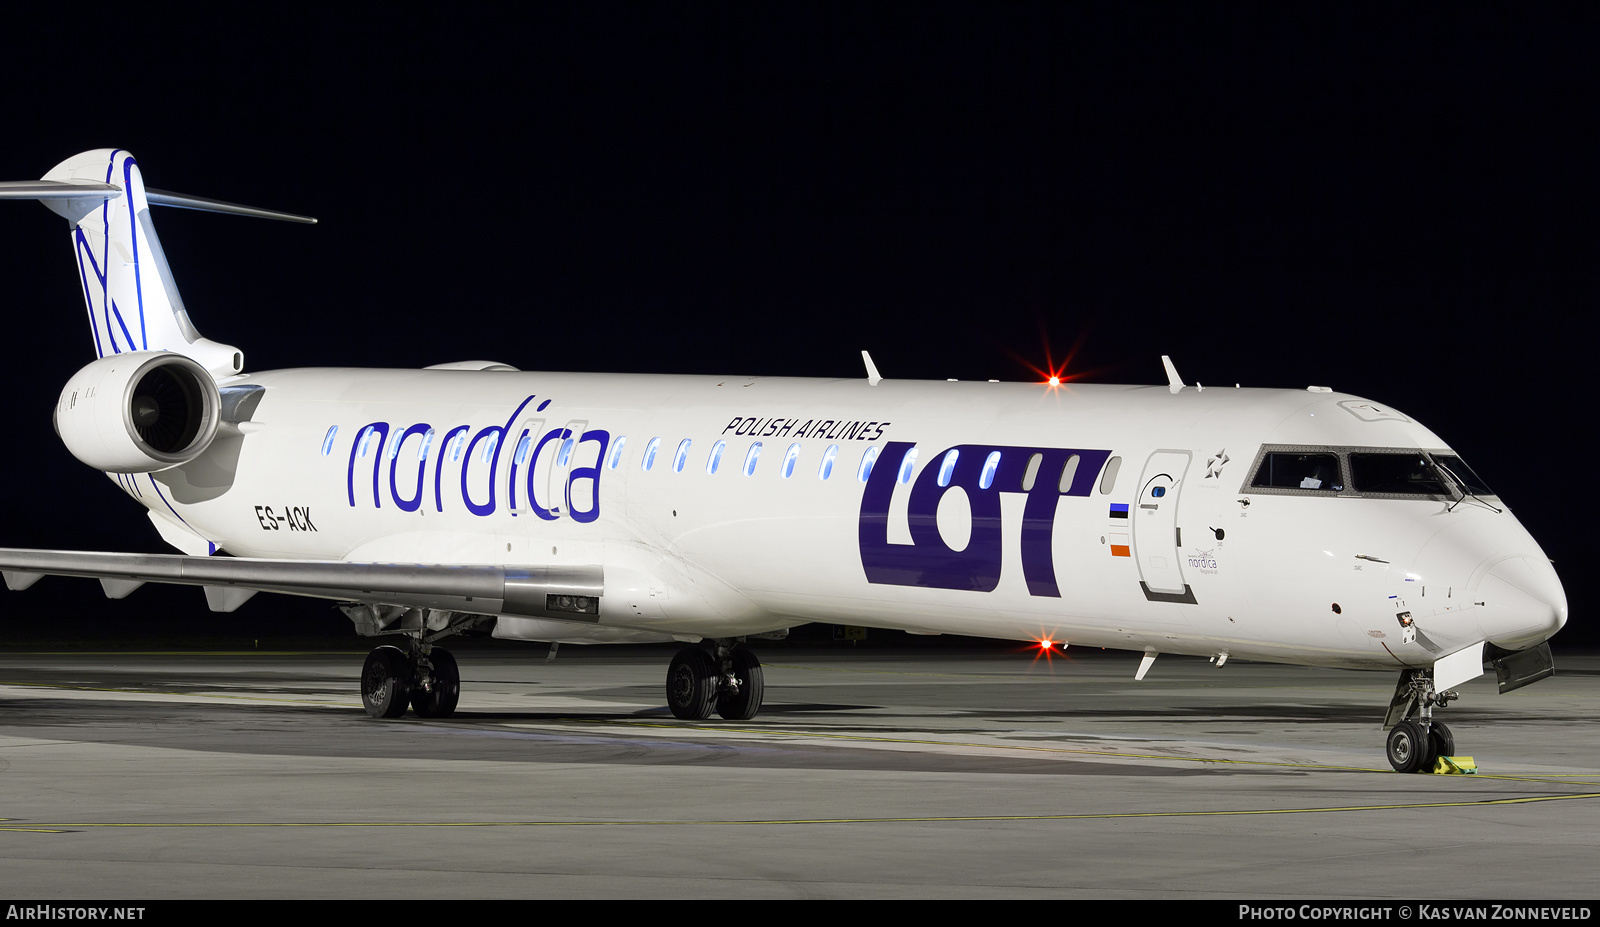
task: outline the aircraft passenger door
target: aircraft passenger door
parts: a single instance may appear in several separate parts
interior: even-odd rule
[[[553,515],[562,516],[570,514],[567,493],[568,481],[579,444],[587,427],[587,421],[574,421],[567,423],[559,437],[552,443],[554,452],[549,472],[546,503]]]
[[[1181,569],[1181,540],[1178,536],[1177,509],[1184,478],[1192,457],[1191,451],[1158,450],[1147,460],[1140,480],[1140,492],[1130,525],[1133,551],[1143,581],[1151,592],[1183,595],[1186,587]]]

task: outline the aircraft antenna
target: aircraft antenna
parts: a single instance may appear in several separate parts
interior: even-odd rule
[[[869,386],[876,386],[882,379],[868,351],[862,349],[861,353],[866,367]]]
[[[1168,355],[1162,355],[1161,359],[1166,372],[1169,383],[1169,389],[1171,393],[1176,394],[1186,386],[1179,376],[1172,361]]]

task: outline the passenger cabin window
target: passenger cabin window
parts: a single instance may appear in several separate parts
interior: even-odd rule
[[[864,453],[858,471],[858,480],[863,483],[867,482],[872,471],[874,463],[879,453],[879,447],[870,445]]]
[[[1424,495],[1450,495],[1439,473],[1425,455],[1417,452],[1401,453],[1375,453],[1353,452],[1350,456],[1353,486],[1359,492],[1368,493]]]
[[[436,431],[431,427],[424,433],[421,446],[418,453],[418,460],[422,462],[426,460]]]
[[[674,456],[672,468],[675,473],[679,473],[683,470],[691,444],[691,439],[685,438],[680,442]]]
[[[726,442],[718,440],[714,445],[708,457],[707,466],[707,471],[708,475],[714,475],[719,468],[722,455],[726,447]]]
[[[1058,486],[1059,492],[1064,494],[1069,492],[1075,477],[1080,461],[1080,455],[1072,454],[1063,466]]]
[[[650,471],[653,467],[654,462],[659,448],[661,439],[658,437],[653,437],[648,443],[644,454],[642,458],[641,467],[643,471]]]
[[[898,478],[902,487],[911,484],[911,471],[917,467],[917,449],[913,447],[907,450],[905,456],[900,459],[900,474]]]
[[[825,451],[818,472],[818,478],[822,480],[826,480],[830,477],[834,462],[838,453],[839,445],[830,445]]]
[[[331,452],[338,429],[338,425],[332,425],[327,432],[321,450],[322,456],[328,456]]]
[[[608,469],[614,470],[618,468],[622,452],[627,440],[625,436],[619,436],[613,445],[609,455],[608,464]]]
[[[1337,455],[1329,453],[1273,452],[1266,454],[1250,485],[1259,488],[1299,489],[1341,493],[1344,489]]]
[[[781,471],[783,478],[789,478],[792,476],[796,462],[800,452],[800,445],[796,443],[790,445],[786,452]]]
[[[988,454],[980,474],[979,488],[985,490],[991,488],[1001,457],[1001,452],[995,451]]]
[[[959,454],[958,450],[952,449],[944,455],[937,477],[937,485],[942,488],[950,485],[953,473]]]
[[[1034,453],[1030,457],[1026,467],[1022,483],[1023,491],[1032,491],[1043,459],[1042,453]]]
[[[743,467],[743,474],[748,477],[753,475],[761,452],[762,443],[758,441],[751,444],[746,456]]]
[[[1100,482],[1100,494],[1109,495],[1114,488],[1121,462],[1121,456],[1113,456],[1107,463]]]

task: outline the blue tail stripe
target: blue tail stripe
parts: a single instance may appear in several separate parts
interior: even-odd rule
[[[80,277],[84,288],[88,318],[90,319],[97,357],[104,357],[103,346],[101,342],[98,323],[93,317],[93,301],[86,270],[84,263],[86,258],[92,268],[94,261],[86,240],[81,229],[74,229],[75,244],[80,268]],[[95,275],[99,277],[99,267],[94,267]]]
[[[131,155],[124,161],[124,198],[127,202],[130,227],[130,238],[132,242],[136,293],[141,331],[141,350],[148,350],[148,342],[143,303],[141,263],[138,248],[138,229],[131,190],[131,171],[137,162]],[[130,349],[134,341],[129,337]]]
[[[111,312],[115,317],[127,341],[130,350],[138,350],[135,339],[133,339],[114,301],[111,301],[110,306]]]

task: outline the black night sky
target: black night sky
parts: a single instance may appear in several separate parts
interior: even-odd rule
[[[244,348],[248,369],[320,365],[409,367],[487,357],[530,369],[859,377],[862,347],[888,377],[1029,380],[1052,359],[1092,382],[1162,383],[1161,353],[1192,383],[1300,388],[1317,383],[1397,406],[1446,439],[1494,486],[1557,562],[1573,614],[1558,643],[1596,643],[1587,573],[1597,554],[1586,477],[1596,443],[1589,409],[1600,258],[1600,12],[1577,7],[1126,4],[580,4],[413,16],[395,6],[281,19],[268,7],[217,19],[8,13],[0,179],[34,179],[72,153],[104,146],[133,150],[152,186],[318,216],[315,228],[166,209],[154,215],[191,317],[208,337]],[[12,350],[4,377],[10,426],[0,546],[165,551],[137,505],[67,454],[50,429],[50,411],[63,382],[93,355],[67,234],[61,219],[33,203],[0,203],[0,277]],[[93,612],[201,629],[313,620],[344,636],[350,627],[324,605],[262,595],[234,616],[210,616],[198,591],[145,589],[108,606],[86,580],[0,596],[7,624],[44,623],[70,637]]]

